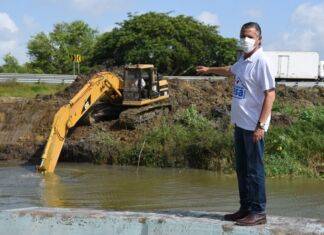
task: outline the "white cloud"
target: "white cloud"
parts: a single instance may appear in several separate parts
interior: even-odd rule
[[[324,29],[323,25],[324,21],[324,13],[323,15],[324,9],[324,3],[321,3],[316,5],[312,5],[308,3],[306,3],[298,6],[296,10],[294,12],[292,16],[292,21],[297,24],[307,27],[311,27],[313,31],[314,31],[318,32],[322,34],[324,33]]]
[[[15,54],[19,55],[20,59],[23,59],[23,53],[20,52],[24,50],[22,48],[19,44],[19,30],[15,23],[11,18],[6,12],[0,12],[0,63],[2,63],[2,59],[5,54],[10,53],[15,56],[17,55]]]
[[[324,3],[316,4],[305,3],[298,6],[292,14],[291,19],[292,27],[290,27],[290,30],[284,33],[275,41],[266,46],[268,50],[283,50],[306,51],[315,51],[319,52],[322,58],[324,57],[324,45],[323,41],[324,35],[324,13]]]
[[[197,19],[202,22],[207,24],[214,25],[220,25],[220,22],[218,17],[217,14],[212,13],[207,11],[203,11],[198,17],[197,15]]]
[[[244,13],[251,18],[260,18],[264,15],[263,14],[261,10],[256,8],[253,8],[248,10]]]
[[[7,13],[3,12],[0,12],[0,30],[8,31],[12,33],[14,33],[18,31],[18,28],[15,23],[10,17]]]

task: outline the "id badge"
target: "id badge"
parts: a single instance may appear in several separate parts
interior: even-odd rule
[[[245,88],[241,86],[235,85],[233,89],[233,97],[239,99],[245,99],[246,91],[246,89]]]

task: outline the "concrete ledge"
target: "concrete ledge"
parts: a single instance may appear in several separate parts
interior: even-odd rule
[[[207,235],[230,234],[275,234],[279,235],[286,234],[324,234],[324,220],[300,218],[269,217],[267,225],[262,225],[251,227],[242,227],[234,225],[233,223],[221,220],[223,213],[189,212],[172,212],[170,211],[158,213],[124,212],[116,212],[99,210],[79,209],[47,208],[25,208],[0,211],[0,231],[7,235],[16,234],[76,234],[80,235],[87,234],[91,235],[96,234],[134,234],[138,235],[153,234],[169,234],[192,235],[209,234]]]

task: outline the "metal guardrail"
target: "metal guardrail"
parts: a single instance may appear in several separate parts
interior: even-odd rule
[[[187,81],[194,80],[204,80],[208,81],[221,80],[225,80],[226,78],[227,77],[219,76],[164,76],[163,78],[170,80],[178,79],[181,80],[189,80]]]
[[[47,74],[27,74],[5,73],[0,73],[0,83],[3,82],[13,81],[21,83],[36,83],[59,84],[71,84],[75,80],[76,76],[74,75]],[[275,82],[279,85],[281,84],[286,86],[300,88],[316,87],[316,86],[320,87],[324,87],[324,81],[279,81]],[[181,80],[188,80],[186,81],[195,80],[204,80],[208,81],[225,80],[227,77],[219,76],[164,76],[163,78],[170,80],[178,79]]]
[[[38,83],[57,84],[70,84],[75,80],[76,76],[74,75],[69,75],[49,74],[27,74],[7,73],[0,73],[0,83],[3,82],[8,82],[13,81],[11,82],[28,83]]]
[[[278,85],[284,85],[288,87],[303,88],[318,87],[324,87],[324,82],[322,81],[279,81],[275,83]]]

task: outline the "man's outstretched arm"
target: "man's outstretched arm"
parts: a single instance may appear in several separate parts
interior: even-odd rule
[[[198,73],[205,74],[214,74],[223,76],[228,77],[230,77],[234,75],[230,70],[231,66],[217,67],[213,67],[197,66],[196,70]]]

